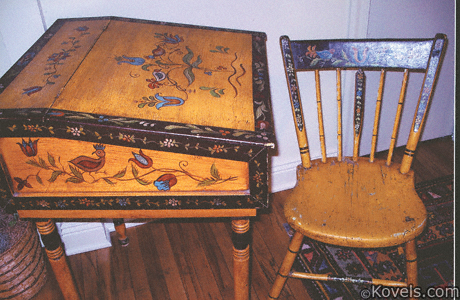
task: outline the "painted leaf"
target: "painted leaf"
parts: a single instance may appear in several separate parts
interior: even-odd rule
[[[53,156],[48,153],[48,162],[54,167],[56,167],[55,160]]]
[[[314,66],[318,64],[318,62],[322,59],[317,58],[313,60],[312,61],[310,65],[310,66]]]
[[[142,185],[149,185],[150,183],[150,182],[142,180],[143,179],[137,178],[136,177],[137,182],[141,184]]]
[[[135,178],[137,178],[138,172],[138,171],[134,165],[132,165],[132,173]]]
[[[41,157],[37,158],[39,159],[40,166],[44,169],[49,169],[48,165],[46,164],[45,159],[44,161]]]
[[[189,85],[193,83],[195,79],[195,75],[193,73],[191,65],[190,67],[186,68],[183,72],[189,83]]]
[[[216,180],[214,179],[206,179],[204,180],[199,182],[197,186],[198,187],[202,187],[209,186],[215,184]]]
[[[76,183],[81,183],[85,180],[81,179],[83,178],[73,177],[74,176],[70,177],[66,180],[66,184],[67,182]]]
[[[36,179],[39,184],[43,185],[43,184],[42,180],[40,176],[36,175]]]
[[[154,66],[154,64],[144,64],[142,67],[142,69],[146,71],[151,71],[148,69],[150,66]]]
[[[51,183],[55,181],[62,173],[61,171],[54,171],[51,175],[50,179],[47,180]]]
[[[194,63],[193,62],[191,66],[197,68],[195,67],[199,67],[197,66],[202,63],[201,56],[199,55]]]
[[[333,66],[339,66],[343,63],[345,62],[342,60],[337,60],[333,62],[332,65]]]
[[[124,168],[124,169],[120,171],[112,177],[116,178],[120,178],[125,176],[126,172],[126,168]]]
[[[32,160],[28,160],[26,163],[31,165],[37,167],[41,168],[41,165],[36,162],[37,161],[30,159]]]
[[[221,177],[219,172],[215,164],[213,163],[211,167],[210,172],[212,177],[218,180],[221,180]]]
[[[210,93],[213,97],[220,98],[221,96],[219,94],[214,91],[216,90],[211,90]]]
[[[191,65],[191,63],[190,62],[194,55],[194,54],[187,46],[186,49],[189,52],[185,55],[184,55],[183,59],[182,59],[184,63],[189,64],[187,65]]]
[[[83,177],[81,173],[74,167],[70,165],[68,166],[70,167],[72,174],[73,172],[73,175],[83,181]],[[72,180],[71,182],[73,182]]]
[[[115,183],[106,178],[103,178],[105,182],[111,185],[115,185]]]

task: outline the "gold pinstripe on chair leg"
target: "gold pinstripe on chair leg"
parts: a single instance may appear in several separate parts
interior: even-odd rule
[[[268,299],[277,299],[279,296],[283,288],[289,274],[291,270],[292,266],[302,244],[303,238],[304,237],[300,232],[295,232],[294,236],[293,236],[289,246],[288,251],[278,272],[277,276],[273,285],[269,293]]]

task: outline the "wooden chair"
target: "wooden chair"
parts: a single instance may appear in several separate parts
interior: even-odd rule
[[[297,184],[287,197],[284,210],[288,222],[295,231],[288,250],[269,295],[269,299],[277,299],[288,277],[304,279],[348,282],[358,284],[371,284],[404,287],[417,284],[417,259],[415,238],[422,232],[426,224],[427,211],[415,191],[413,173],[410,168],[440,67],[446,40],[445,35],[439,34],[433,39],[405,40],[332,40],[292,41],[286,36],[280,37],[281,47],[302,163],[298,169]],[[304,236],[322,242],[345,247],[374,248],[405,245],[407,282],[357,278],[340,278],[329,275],[291,272],[292,265],[301,246]],[[401,71],[403,79],[391,137],[386,160],[375,157],[380,117],[386,71]],[[321,158],[311,161],[298,82],[298,72],[313,71],[316,89],[316,108],[318,117]],[[409,72],[424,72],[425,74],[403,158],[400,164],[391,162],[399,129]],[[342,102],[342,70],[357,70],[355,74],[354,103],[348,105],[352,108],[353,154],[349,159],[342,152]],[[371,93],[366,93],[365,77],[371,71],[380,72],[372,134],[370,152],[366,157],[359,157],[360,142],[363,126],[364,99],[366,94],[369,102]],[[336,71],[336,76],[337,112],[335,116],[323,116],[320,76],[324,72]],[[327,154],[324,120],[331,122],[332,118],[337,120],[337,156],[333,158]],[[385,120],[386,124],[393,122]]]

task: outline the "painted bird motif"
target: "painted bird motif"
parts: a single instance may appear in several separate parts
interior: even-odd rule
[[[70,161],[68,161],[80,169],[87,172],[95,172],[101,169],[105,164],[105,148],[106,147],[101,144],[93,145],[95,149],[95,151],[91,154],[97,154],[95,155],[99,158],[94,158],[86,156],[80,156]]]
[[[127,161],[132,162],[133,162],[138,166],[145,169],[151,167],[153,163],[152,159],[143,153],[141,149],[139,149],[139,154],[137,153],[132,152],[134,158],[131,158]]]

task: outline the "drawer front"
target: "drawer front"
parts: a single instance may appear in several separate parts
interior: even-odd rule
[[[122,196],[205,195],[219,194],[224,195],[249,195],[249,167],[247,162],[236,161],[161,151],[104,144],[98,144],[82,141],[42,137],[44,138],[0,138],[0,146],[4,167],[8,173],[14,195],[20,197],[86,196],[91,197],[113,195]]]

